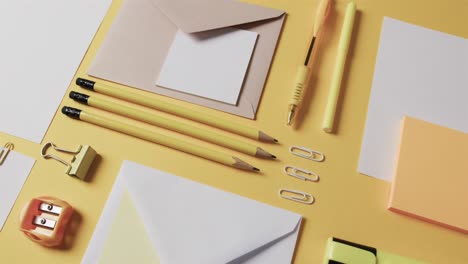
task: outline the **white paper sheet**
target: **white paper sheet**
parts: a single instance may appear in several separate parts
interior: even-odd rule
[[[394,167],[400,134],[400,122],[404,115],[410,116],[468,133],[468,40],[466,39],[428,29],[389,18],[384,18],[380,42],[368,112],[358,171],[364,174],[391,182]]]
[[[256,42],[258,33],[238,29],[226,28],[206,32],[191,34],[186,34],[179,30],[176,35],[163,66],[156,84],[163,87],[223,102],[234,105],[237,103],[247,70]]]
[[[302,216],[264,204],[156,170],[131,162],[125,161],[108,200],[84,257],[81,263],[96,263],[104,246],[112,221],[122,199],[125,189],[129,193],[140,216],[155,250],[164,264],[194,263],[216,264],[221,263],[283,264],[291,262],[299,230]]]
[[[59,0],[0,0],[0,68],[1,92],[2,100],[0,104],[0,131],[35,142],[40,143],[47,130],[62,99],[106,12],[112,0],[71,0],[67,1]]]
[[[0,167],[0,231],[1,231],[6,220],[30,172],[35,162],[33,158],[28,157],[14,151],[11,151],[4,162]]]

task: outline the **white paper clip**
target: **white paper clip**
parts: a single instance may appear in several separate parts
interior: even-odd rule
[[[304,147],[292,146],[291,148],[290,146],[289,152],[294,155],[304,158],[314,161],[319,162],[321,162],[325,160],[325,155],[322,153],[318,151],[312,150]]]
[[[287,189],[280,189],[279,192],[279,196],[282,198],[301,203],[306,204],[313,204],[315,200],[315,199],[312,195],[299,191]]]
[[[6,143],[2,150],[0,152],[0,165],[2,165],[10,152],[14,147],[13,143],[7,142],[9,143]]]
[[[319,177],[316,173],[295,167],[291,166],[285,166],[284,168],[284,172],[288,175],[306,181],[318,182],[320,178]],[[308,176],[313,176],[311,177],[306,177]]]

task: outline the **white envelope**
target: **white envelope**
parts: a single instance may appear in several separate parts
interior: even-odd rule
[[[167,264],[204,263],[202,264],[237,263],[282,264],[291,263],[302,219],[300,215],[217,189],[125,160],[121,169],[84,257],[81,263],[98,263],[114,217],[124,194],[128,193],[135,206],[153,248],[159,257],[160,263]],[[139,245],[133,244],[126,247],[131,250]],[[132,230],[131,224],[124,227]],[[115,250],[115,254],[123,253]],[[121,241],[126,241],[123,236]]]

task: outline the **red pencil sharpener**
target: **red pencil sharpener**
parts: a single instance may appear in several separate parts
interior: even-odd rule
[[[25,206],[21,212],[20,219],[20,229],[29,239],[46,247],[55,247],[61,245],[64,238],[67,227],[72,217],[74,210],[71,205],[66,202],[56,198],[44,196],[42,197],[34,198]]]

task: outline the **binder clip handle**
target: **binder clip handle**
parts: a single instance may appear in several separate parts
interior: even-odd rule
[[[77,151],[72,151],[64,149],[58,147],[54,144],[51,142],[49,142],[43,145],[41,152],[41,156],[46,159],[53,159],[60,162],[66,166],[70,169],[72,165],[59,157],[52,154],[46,154],[48,148],[52,147],[54,150],[72,154],[77,154],[81,150],[81,146],[80,145]]]

